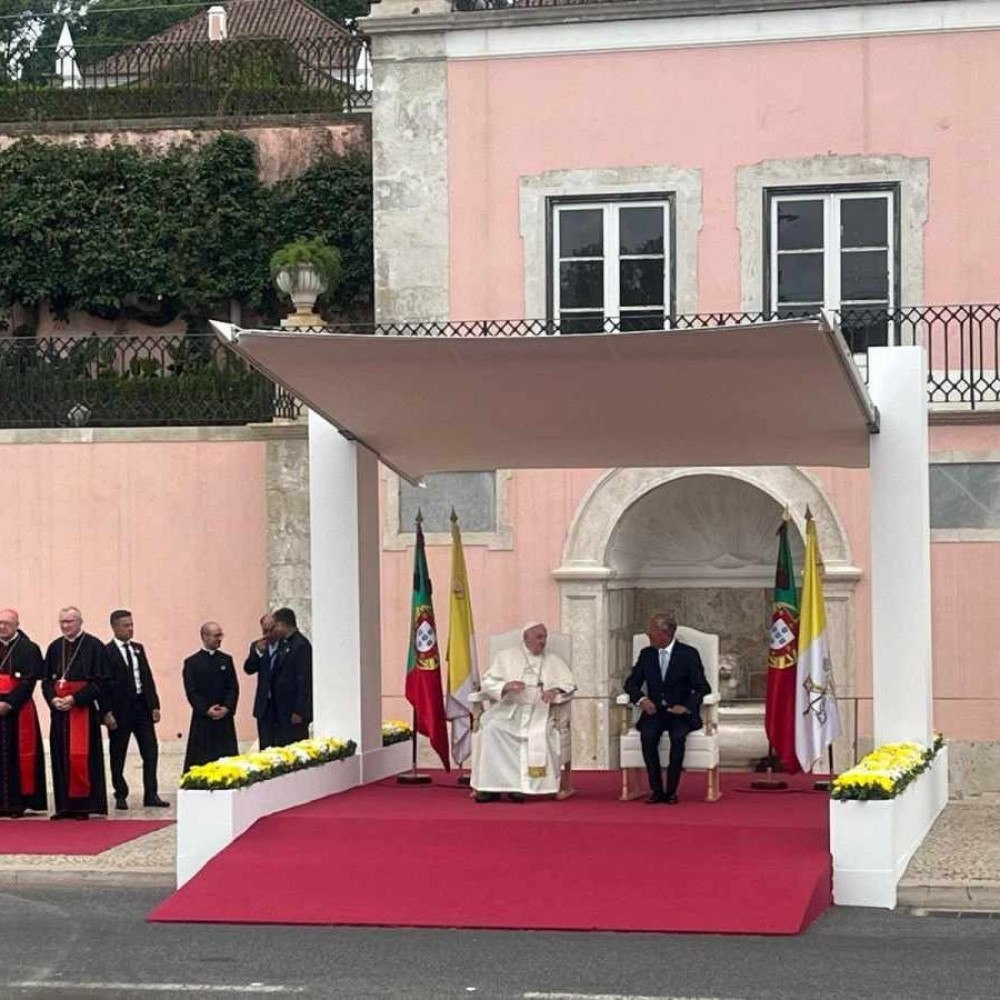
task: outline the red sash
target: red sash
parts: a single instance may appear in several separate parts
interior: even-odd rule
[[[69,771],[68,792],[69,798],[84,798],[89,796],[91,791],[89,771],[89,739],[90,709],[85,706],[74,705],[69,711],[68,744]],[[84,681],[56,680],[55,685],[55,694],[61,698],[77,694],[88,686],[88,682]]]
[[[34,795],[36,788],[35,774],[37,749],[35,736],[36,714],[33,702],[30,698],[18,712],[18,749],[21,793],[26,796]],[[0,674],[0,695],[10,694],[21,681],[8,674]]]

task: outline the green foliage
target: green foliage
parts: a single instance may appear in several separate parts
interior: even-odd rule
[[[273,279],[283,270],[292,270],[301,265],[310,265],[326,286],[326,294],[333,294],[339,283],[342,270],[341,255],[337,248],[331,248],[320,238],[297,240],[284,245],[270,257],[270,272]]]
[[[371,182],[369,160],[361,154],[323,156],[296,179],[267,190],[260,182],[255,147],[249,139],[234,133],[225,133],[201,145],[185,144],[164,152],[143,147],[54,144],[26,138],[0,153],[0,294],[0,306],[32,305],[47,299],[55,315],[64,317],[72,310],[86,310],[106,318],[126,316],[161,325],[180,315],[187,318],[190,331],[198,331],[212,316],[227,316],[231,300],[275,318],[281,313],[267,264],[273,249],[294,240],[316,241],[336,251],[342,260],[342,282],[332,282],[323,304],[336,312],[348,312],[369,302],[372,277]]]
[[[373,276],[372,186],[370,161],[367,154],[352,152],[345,155],[323,154],[295,180],[279,186],[273,192],[269,229],[274,244],[279,246],[311,235],[340,250],[342,261],[342,273],[337,296],[330,304],[346,310],[350,305],[371,303]],[[329,292],[324,298],[330,302]]]

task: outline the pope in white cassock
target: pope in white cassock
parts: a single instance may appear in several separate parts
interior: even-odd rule
[[[544,624],[534,621],[525,627],[520,646],[499,651],[481,682],[481,691],[489,706],[481,717],[473,755],[471,784],[478,802],[496,801],[503,792],[517,802],[525,795],[568,794],[560,791],[560,767],[569,763],[568,704],[576,688],[569,666],[558,656],[546,652],[547,630]]]

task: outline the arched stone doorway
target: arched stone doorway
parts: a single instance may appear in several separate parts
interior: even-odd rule
[[[614,767],[620,722],[614,703],[631,660],[631,636],[644,628],[649,612],[658,607],[674,608],[684,622],[720,634],[727,677],[722,698],[731,705],[763,697],[767,649],[767,626],[775,553],[774,533],[783,509],[788,508],[797,531],[793,533],[793,556],[801,569],[805,510],[808,505],[816,518],[825,565],[829,628],[845,734],[835,749],[838,763],[852,755],[854,726],[855,656],[853,626],[854,589],[861,573],[853,564],[849,542],[840,520],[816,480],[796,467],[708,468],[613,469],[598,480],[579,505],[567,535],[561,566],[553,574],[560,586],[562,629],[573,637],[573,666],[580,688],[574,707],[574,759],[582,767]],[[747,717],[730,708],[728,719]],[[755,728],[761,728],[757,709]]]

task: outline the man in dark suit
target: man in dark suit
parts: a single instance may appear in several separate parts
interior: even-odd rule
[[[278,647],[273,659],[271,671],[271,691],[275,722],[273,744],[279,746],[308,738],[312,712],[312,648],[310,642],[298,631],[295,612],[288,608],[279,608],[273,612],[273,633],[278,639]]]
[[[143,806],[163,808],[170,805],[159,797],[157,780],[158,744],[155,727],[160,720],[160,704],[154,679],[144,647],[133,640],[134,624],[131,612],[125,608],[111,612],[110,620],[114,638],[105,646],[111,673],[111,708],[116,727],[109,730],[110,763],[116,810],[127,810],[129,788],[124,776],[124,767],[130,738],[135,737],[143,764]]]
[[[702,726],[700,710],[703,699],[710,691],[698,650],[675,639],[677,623],[669,614],[657,613],[651,617],[648,629],[650,644],[642,650],[624,688],[630,699],[641,711],[637,725],[651,790],[646,802],[676,804],[687,736]],[[666,789],[664,791],[659,753],[659,743],[664,732],[668,734],[670,742]]]
[[[261,636],[250,644],[248,655],[242,667],[246,675],[257,675],[257,686],[253,706],[253,715],[257,722],[259,748],[263,749],[276,744],[274,739],[276,722],[272,692],[272,666],[280,641],[274,630],[274,620],[271,614],[267,613],[260,618]]]

